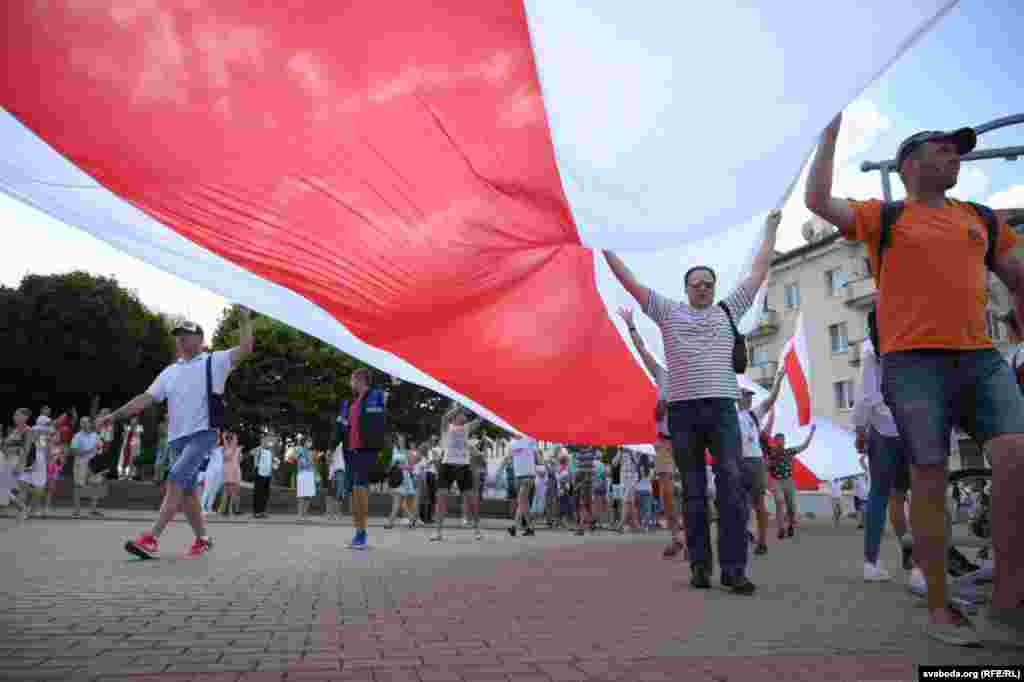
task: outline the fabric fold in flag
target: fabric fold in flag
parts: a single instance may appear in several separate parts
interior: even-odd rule
[[[613,298],[594,264],[594,248],[645,249],[675,274],[654,276],[651,285],[676,298],[685,263],[676,262],[675,249],[706,242],[708,250],[695,255],[728,275],[719,285],[731,289],[748,248],[720,248],[725,232],[776,202],[822,126],[953,4],[932,0],[899,7],[873,0],[788,9],[774,4],[671,9],[675,22],[613,2],[528,3],[500,0],[310,4],[297,16],[292,6],[231,0],[210,4],[157,0],[141,3],[55,2],[4,4],[0,11],[8,39],[1,44],[0,105],[16,119],[0,124],[5,149],[18,150],[0,164],[0,190],[162,269],[286,322],[402,379],[440,391],[502,425],[547,441],[610,444],[653,442],[654,388],[608,315]],[[825,53],[806,26],[841,17],[845,29],[826,52],[842,57],[827,65],[807,56]],[[752,49],[757,57],[722,53],[720,34]],[[700,40],[680,39],[676,27],[713,25]],[[707,41],[713,39],[721,63],[708,64]],[[757,125],[749,125],[750,101],[757,101]],[[721,147],[704,156],[708,141]]]

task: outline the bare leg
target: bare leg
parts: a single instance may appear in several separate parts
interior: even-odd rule
[[[152,534],[156,537],[160,537],[167,525],[174,517],[182,506],[184,495],[182,491],[175,482],[169,482],[166,494],[161,505],[158,519],[152,529]],[[80,497],[76,501],[76,506],[80,511]]]
[[[935,623],[956,623],[958,618],[947,608],[946,551],[947,532],[945,508],[946,474],[946,464],[936,465],[912,465],[912,477],[914,492],[911,508],[911,518],[915,534],[915,560],[922,570],[927,584],[927,601],[931,620]]]
[[[187,493],[178,492],[181,497],[181,501],[179,504],[187,518],[197,539],[198,538],[207,536],[206,520],[201,510],[199,494],[194,490]],[[172,481],[171,490],[177,486]]]
[[[993,522],[992,528],[994,579],[992,606],[999,609],[1018,609],[1024,606],[1024,532],[1021,527],[1024,522],[1024,488],[1020,487],[1024,476],[1024,436],[1016,434],[1001,437],[991,440],[989,449],[993,472],[991,497]]]

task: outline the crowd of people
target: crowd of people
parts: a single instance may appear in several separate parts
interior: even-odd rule
[[[920,133],[902,142],[895,161],[908,195],[904,202],[855,201],[832,197],[833,159],[841,115],[825,130],[810,169],[805,200],[809,209],[835,226],[846,239],[866,242],[879,292],[871,342],[863,345],[863,388],[855,410],[856,448],[863,453],[867,476],[854,479],[859,524],[864,530],[864,581],[891,579],[879,557],[887,509],[912,588],[928,600],[928,636],[951,645],[976,646],[984,639],[1019,644],[1024,641],[1024,542],[1020,538],[1024,509],[1024,401],[1013,370],[993,346],[986,330],[986,268],[995,271],[1018,301],[1024,297],[1024,262],[1012,253],[1017,234],[992,210],[946,198],[957,179],[960,156],[974,148],[974,131]],[[767,496],[774,500],[777,541],[795,537],[798,522],[792,460],[814,439],[814,427],[801,445],[788,448],[783,433],[771,433],[769,417],[784,377],[779,374],[768,397],[757,406],[736,380],[745,367],[745,349],[735,323],[747,313],[768,274],[782,213],[773,210],[766,220],[764,238],[747,276],[716,305],[716,271],[706,264],[692,267],[682,275],[686,301],[674,300],[646,287],[614,252],[604,253],[613,274],[664,336],[665,366],[646,349],[630,309],[620,310],[636,349],[657,385],[655,457],[624,448],[608,463],[588,443],[547,450],[529,436],[515,437],[500,468],[512,518],[509,535],[531,537],[539,521],[581,535],[607,528],[640,532],[665,526],[670,536],[661,556],[688,558],[692,588],[709,589],[717,558],[721,586],[738,595],[753,595],[757,589],[748,576],[749,553],[768,553]],[[105,435],[116,420],[131,419],[155,402],[168,402],[166,443],[158,465],[165,487],[158,521],[124,546],[143,559],[158,556],[161,533],[179,510],[185,513],[196,537],[189,553],[198,557],[214,547],[204,520],[222,486],[228,511],[238,512],[241,455],[236,435],[226,429],[221,396],[230,373],[254,348],[249,312],[243,311],[239,346],[204,354],[202,328],[186,322],[173,329],[179,360],[163,371],[146,391],[116,410],[83,418],[73,439],[45,413],[29,428],[29,413],[19,409],[5,440],[0,495],[25,517],[41,498],[64,462],[73,461],[77,511],[81,496],[92,497],[94,515],[104,488],[88,465],[109,443]],[[443,418],[437,438],[420,444],[399,442],[386,482],[394,498],[386,529],[403,514],[409,526],[426,525],[430,541],[443,542],[449,492],[458,487],[465,524],[479,537],[488,440],[477,435],[483,422],[457,404]],[[370,475],[381,449],[389,446],[387,393],[371,385],[369,371],[359,368],[350,377],[352,397],[341,405],[332,449],[317,456],[309,440],[295,445],[297,517],[307,519],[310,499],[322,494],[333,518],[347,501],[355,530],[349,548],[367,548]],[[946,465],[958,428],[982,445],[993,467],[991,493],[992,602],[975,624],[948,590],[949,574],[977,568],[949,547]],[[279,438],[269,433],[255,451],[255,516],[264,518]],[[141,428],[133,421],[117,469],[130,476]],[[33,441],[46,456],[26,459]],[[832,497],[841,501],[840,481],[833,481]],[[711,520],[719,526],[713,549]]]

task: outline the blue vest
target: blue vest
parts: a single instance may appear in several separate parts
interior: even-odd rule
[[[362,401],[359,422],[359,429],[362,448],[379,450],[388,446],[388,431],[386,405],[386,395],[379,389],[370,389]],[[349,446],[348,439],[350,429],[349,417],[351,401],[346,400],[342,402],[336,422],[336,443],[343,439],[347,450]]]

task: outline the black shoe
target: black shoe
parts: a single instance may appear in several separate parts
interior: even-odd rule
[[[517,527],[513,526],[507,529],[510,536],[515,537],[517,536]]]
[[[711,585],[708,569],[702,563],[695,563],[691,565],[691,578],[690,582],[691,586],[697,589],[709,589]]]
[[[794,537],[794,532],[795,534],[794,527],[790,525],[787,532],[787,536],[790,538]]]
[[[903,545],[901,549],[902,551],[902,565],[904,570],[909,571],[913,569],[913,564],[912,555],[913,551],[912,546]]]
[[[765,555],[767,552],[767,548],[766,544],[762,543],[758,543],[754,551],[754,555]]]
[[[527,528],[523,533],[524,536],[526,536],[530,537],[535,536],[535,532],[533,528]]]
[[[585,531],[581,528],[580,528],[575,531],[575,535],[578,536],[584,536]]]
[[[980,567],[970,562],[965,555],[960,552],[954,547],[950,547],[948,553],[947,571],[954,577],[960,577],[979,570]]]
[[[857,529],[859,530],[864,528],[864,525],[862,524],[858,524]]]
[[[732,593],[747,596],[754,594],[756,586],[743,575],[736,576],[728,575],[722,575],[721,580],[722,586],[728,588]]]

